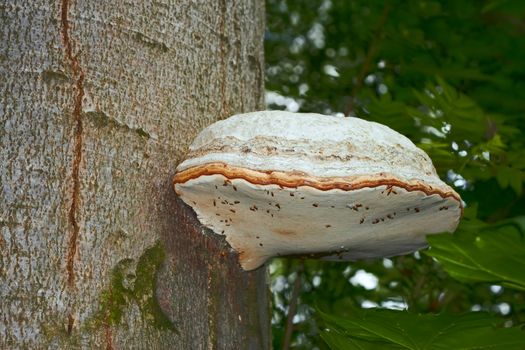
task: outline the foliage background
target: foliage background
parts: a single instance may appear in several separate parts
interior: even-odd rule
[[[360,117],[385,124],[407,136],[430,155],[440,176],[459,192],[465,203],[465,214],[457,234],[430,238],[430,250],[396,258],[352,263],[333,263],[311,260],[275,259],[270,266],[274,302],[272,323],[275,348],[282,348],[290,303],[297,300],[297,313],[293,319],[293,331],[290,348],[303,349],[337,347],[334,340],[326,336],[326,329],[337,331],[337,325],[329,320],[363,320],[362,308],[409,309],[415,333],[419,313],[454,317],[469,312],[487,311],[493,324],[521,332],[518,327],[525,322],[525,218],[525,198],[523,187],[525,176],[525,1],[496,0],[487,1],[465,0],[420,1],[267,0],[267,30],[265,39],[267,108]],[[339,333],[345,349],[350,338],[341,327]],[[302,276],[297,284],[298,295],[292,291],[298,275]],[[525,336],[521,333],[509,334],[507,338]],[[392,321],[385,315],[384,322]]]

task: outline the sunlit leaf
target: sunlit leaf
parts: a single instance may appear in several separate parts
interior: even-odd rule
[[[509,220],[503,224],[487,226],[461,226],[455,234],[442,234],[426,236],[431,248],[425,253],[437,259],[452,277],[465,282],[487,282],[500,284],[520,290],[525,290],[525,237],[522,229],[523,217],[519,217],[514,220]]]
[[[448,350],[471,349],[522,349],[525,345],[525,332],[518,327],[510,328],[502,328],[500,319],[494,317],[484,313],[470,313],[462,315],[435,314],[418,314],[402,311],[375,309],[359,310],[355,309],[350,317],[344,318],[320,313],[327,326],[321,334],[324,341],[333,349],[411,349],[415,350],[428,349],[444,349]]]

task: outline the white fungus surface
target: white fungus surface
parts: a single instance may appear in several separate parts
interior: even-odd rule
[[[195,210],[201,223],[219,234],[225,235],[228,242],[238,252],[241,265],[248,270],[256,268],[273,256],[300,254],[346,260],[391,256],[410,252],[425,246],[425,234],[455,230],[461,213],[460,197],[439,179],[428,156],[405,137],[385,126],[354,118],[340,118],[315,114],[302,114],[276,111],[270,112],[257,112],[234,116],[214,124],[202,131],[191,146],[187,159],[179,165],[174,181],[177,194]]]

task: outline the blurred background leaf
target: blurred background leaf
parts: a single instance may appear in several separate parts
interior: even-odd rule
[[[458,316],[470,312],[487,311],[506,328],[525,323],[525,297],[521,275],[524,250],[523,232],[525,163],[525,2],[521,0],[384,0],[267,0],[266,63],[267,108],[358,117],[387,125],[405,135],[429,154],[440,176],[460,194],[465,204],[464,220],[456,234],[430,236],[431,249],[426,253],[351,263],[338,263],[315,260],[276,259],[270,264],[271,284],[274,302],[272,323],[275,348],[282,348],[288,331],[292,336],[285,347],[296,349],[327,349],[327,343],[336,348],[337,341],[347,347],[346,338],[323,333],[323,321],[314,305],[332,317],[356,317],[346,310],[370,308],[408,310],[414,314],[443,314]],[[297,312],[288,320],[289,303],[297,303]],[[293,292],[296,279],[300,281],[298,293]]]

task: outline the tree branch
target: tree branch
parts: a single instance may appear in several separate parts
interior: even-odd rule
[[[355,87],[352,90],[351,97],[346,109],[345,110],[345,115],[349,115],[354,108],[354,101],[357,94],[361,89],[363,85],[363,81],[365,77],[369,72],[372,61],[375,56],[378,44],[380,40],[383,30],[385,24],[387,20],[390,10],[390,6],[388,1],[385,1],[382,13],[380,18],[376,26],[374,36],[369,46],[368,51],[362,66],[361,70],[358,75]]]
[[[285,328],[285,334],[282,349],[284,350],[288,350],[290,346],[292,333],[293,333],[293,319],[296,313],[297,307],[298,298],[300,293],[302,278],[302,274],[304,270],[304,263],[302,260],[296,271],[297,275],[295,280],[291,298],[290,300],[287,317],[287,320]]]

